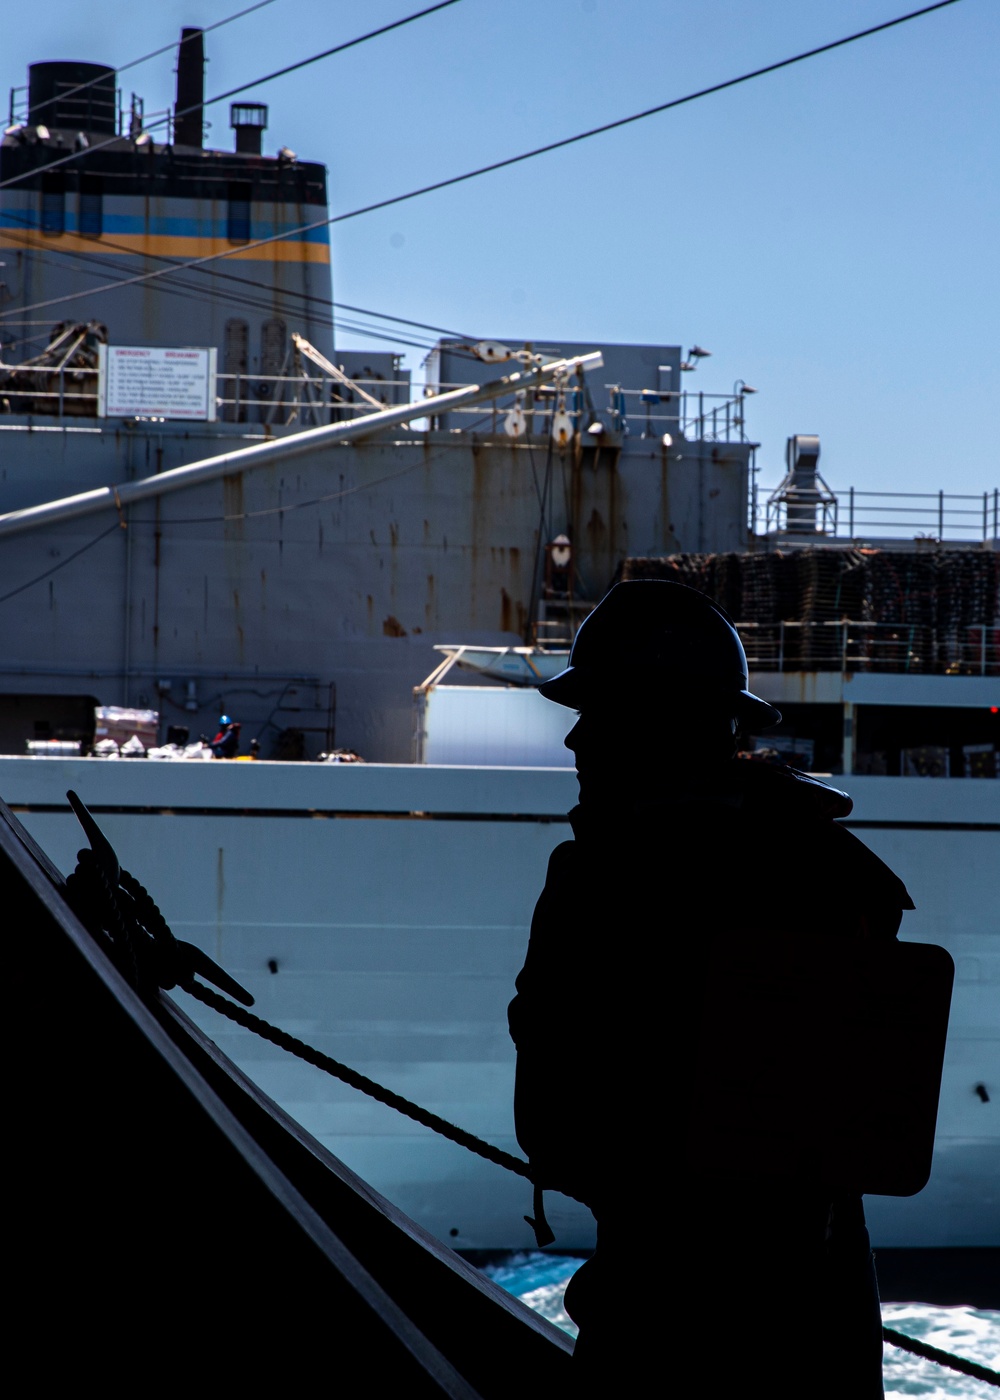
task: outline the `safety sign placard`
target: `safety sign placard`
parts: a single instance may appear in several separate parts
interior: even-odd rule
[[[101,345],[99,349],[99,417],[139,417],[187,420],[214,421],[216,417],[216,374],[217,352],[215,348],[163,348]]]

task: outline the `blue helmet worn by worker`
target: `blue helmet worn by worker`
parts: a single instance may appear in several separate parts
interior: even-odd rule
[[[538,688],[547,699],[578,710],[589,699],[631,694],[638,688],[662,692],[673,708],[680,704],[731,698],[733,716],[745,733],[760,733],[780,723],[780,711],[751,692],[746,654],[734,624],[725,611],[697,590],[667,580],[635,580],[616,584],[581,625],[572,648],[567,669]]]

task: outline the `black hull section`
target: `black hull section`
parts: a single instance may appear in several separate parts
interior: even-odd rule
[[[299,1388],[321,1377],[349,1391],[371,1386],[393,1394],[466,1397],[552,1395],[565,1385],[572,1342],[423,1231],[341,1165],[244,1078],[165,996],[146,1005],[113,966],[66,905],[62,879],[4,806],[0,803],[0,868],[8,941],[17,971],[12,1007],[18,1058],[13,1077],[15,1184],[10,1195],[10,1277],[19,1305],[14,1340],[38,1380],[70,1386],[92,1377],[107,1388],[219,1382]]]

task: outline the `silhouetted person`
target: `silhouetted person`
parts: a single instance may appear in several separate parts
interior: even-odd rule
[[[518,1139],[543,1185],[564,1189],[588,1204],[598,1222],[597,1251],[570,1282],[565,1306],[581,1329],[574,1364],[580,1394],[733,1396],[758,1390],[767,1397],[866,1399],[882,1395],[880,1310],[861,1199],[818,1182],[796,1154],[795,1128],[762,1146],[740,1130],[731,1076],[748,1067],[750,1112],[772,1092],[753,1061],[771,1012],[748,991],[747,1015],[762,1031],[725,1048],[726,1017],[717,1010],[720,947],[773,948],[775,939],[892,939],[911,900],[899,879],[835,819],[852,810],[849,797],[788,768],[736,760],[738,736],[775,726],[780,712],[749,692],[746,656],[729,618],[695,590],[662,581],[635,581],[615,586],[579,631],[566,672],[540,688],[548,698],[580,711],[565,744],[575,753],[581,800],[570,816],[574,838],[553,851],[509,1017],[517,1052],[515,1116]],[[722,1071],[705,1080],[722,1036]]]

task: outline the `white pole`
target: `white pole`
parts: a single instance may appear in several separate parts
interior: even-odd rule
[[[154,497],[347,441],[353,441],[417,418],[488,400],[538,385],[574,371],[600,368],[604,361],[599,351],[551,362],[536,369],[516,372],[483,385],[470,385],[435,396],[366,415],[350,421],[303,431],[287,438],[261,443],[172,469],[144,479],[101,488],[0,515],[0,537],[29,530],[47,524],[107,510],[117,510],[136,501]]]

